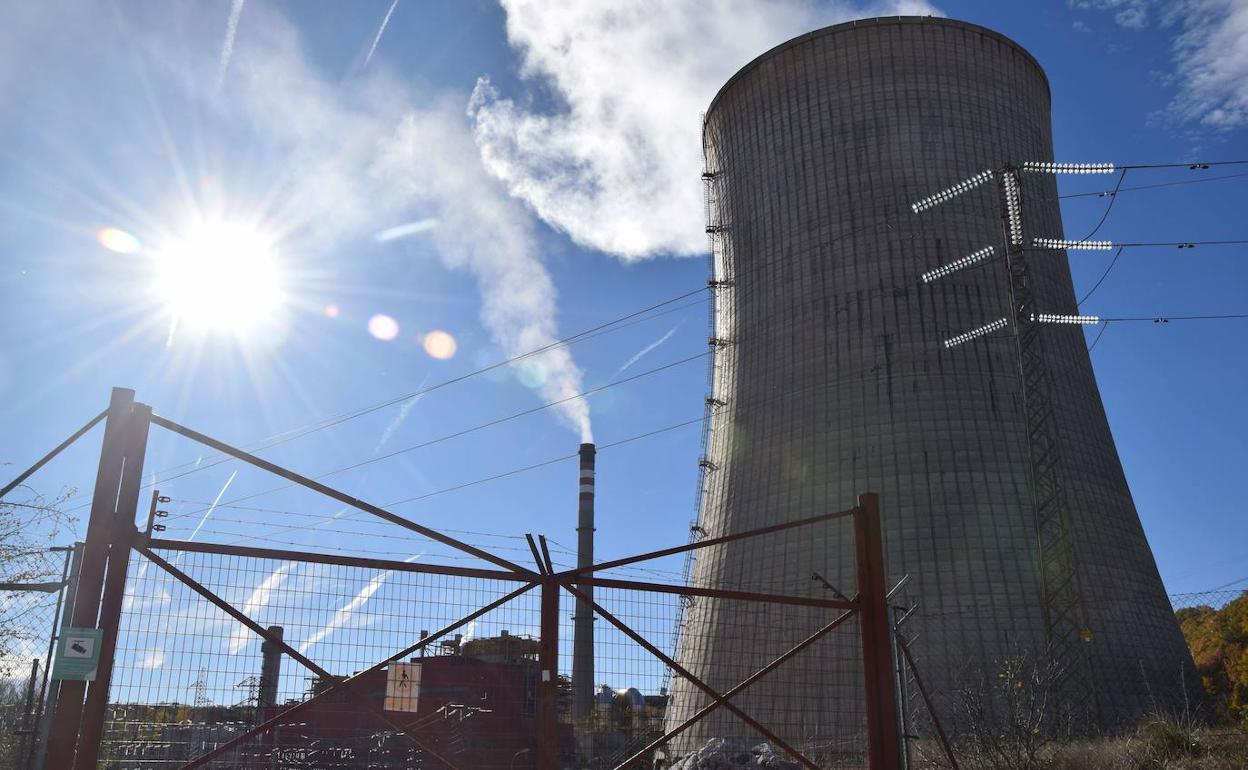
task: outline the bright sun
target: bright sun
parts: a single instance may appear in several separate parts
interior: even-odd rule
[[[178,323],[209,330],[229,331],[240,334],[273,317],[285,300],[274,244],[256,226],[219,221],[197,223],[155,253],[155,291]]]

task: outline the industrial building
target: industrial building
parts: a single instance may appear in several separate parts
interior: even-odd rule
[[[939,709],[952,709],[954,691],[979,684],[1008,659],[1044,660],[1047,643],[1017,348],[1010,329],[950,347],[942,342],[1010,314],[1009,280],[994,262],[926,284],[919,276],[989,246],[1002,249],[1003,221],[995,185],[985,185],[918,216],[910,204],[987,170],[1053,158],[1049,84],[1039,63],[1021,46],[989,29],[949,19],[894,16],[836,25],[795,38],[757,57],[723,85],[704,116],[704,144],[715,301],[710,429],[704,458],[699,531],[713,537],[848,507],[863,490],[880,493],[889,584],[910,577],[894,601],[917,610],[905,623],[915,656]],[[1060,475],[1070,505],[1089,677],[1096,720],[1107,729],[1134,723],[1152,711],[1199,702],[1198,683],[1124,477],[1079,326],[1044,329],[1042,353],[1051,375]],[[829,637],[732,701],[799,747],[824,760],[860,751],[864,715],[855,630]],[[852,530],[835,522],[702,550],[691,573],[695,584],[811,595],[854,594]],[[678,660],[722,693],[831,619],[808,611],[700,598],[684,614]],[[1030,256],[1037,305],[1055,313],[1077,313],[1067,255],[1051,251]],[[1054,176],[1031,175],[1024,191],[1028,233],[1064,238]],[[756,737],[722,708],[681,735],[672,749],[678,755],[715,737]],[[709,700],[677,679],[666,723],[673,728]]]

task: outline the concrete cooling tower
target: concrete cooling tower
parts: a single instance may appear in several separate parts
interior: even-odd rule
[[[714,265],[714,367],[699,526],[708,538],[850,507],[862,491],[880,495],[889,584],[910,576],[896,601],[919,607],[905,625],[920,672],[941,709],[953,709],[954,693],[992,676],[1006,660],[1041,660],[1046,635],[1017,348],[1011,328],[947,349],[944,340],[1010,314],[1009,280],[1001,260],[924,284],[920,275],[991,245],[1003,253],[1003,223],[995,181],[917,215],[910,204],[987,169],[1053,159],[1049,82],[1036,60],[1013,41],[982,27],[943,18],[894,17],[846,23],[811,32],[762,54],[724,84],[705,116],[704,141]],[[1101,726],[1129,725],[1153,710],[1182,707],[1185,687],[1196,704],[1197,679],[1124,478],[1079,326],[1044,328],[1042,352],[1051,373],[1061,477],[1071,512],[1083,616],[1090,634],[1085,657]],[[732,700],[789,742],[825,759],[861,752],[864,724],[857,629],[847,625]],[[691,574],[694,584],[826,597],[855,594],[851,525],[834,522],[701,550]],[[685,611],[677,657],[720,693],[745,678],[831,619],[822,611],[701,598]],[[1077,313],[1066,253],[1028,251],[1037,307],[1053,313]],[[1054,175],[1028,174],[1024,179],[1027,233],[1063,238]],[[758,738],[735,716],[721,708],[672,743],[677,754],[717,737]],[[709,701],[678,678],[666,723],[673,728]]]

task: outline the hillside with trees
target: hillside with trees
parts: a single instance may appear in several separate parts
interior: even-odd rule
[[[1196,666],[1218,716],[1235,724],[1248,725],[1248,590],[1237,598],[1218,609],[1207,605],[1184,608],[1176,612],[1182,631],[1191,649]]]

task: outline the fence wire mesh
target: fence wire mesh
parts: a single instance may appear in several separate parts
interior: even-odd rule
[[[518,583],[376,569],[184,552],[162,555],[181,570],[263,626],[281,626],[284,641],[323,668],[325,675],[307,669],[287,654],[280,657],[280,673],[270,682],[262,674],[265,645],[259,636],[148,560],[136,556],[122,617],[101,764],[109,768],[173,768],[236,737],[290,705],[303,701],[405,649],[426,633],[443,627],[515,589]],[[331,694],[273,732],[248,740],[210,767],[338,767],[401,768],[421,766],[421,747],[402,731],[463,767],[505,766],[530,743],[537,676],[538,603],[532,592],[499,607],[405,661],[362,677],[351,689]]]
[[[410,572],[395,564],[372,568],[166,549],[156,554],[265,628],[280,627],[283,640],[324,670],[321,674],[283,653],[277,677],[265,663],[268,642],[140,553],[131,562],[99,765],[112,770],[178,767],[241,736],[285,708],[311,699],[344,678],[370,669],[435,630],[445,627],[523,585],[518,581]],[[277,728],[238,743],[207,766],[226,768],[519,768],[535,766],[541,622],[540,588],[534,588],[430,644],[424,651],[360,677],[355,686],[321,697]],[[677,620],[685,600],[677,594],[598,585],[592,596],[600,607],[662,654],[655,654],[599,612],[594,623],[594,701],[587,713],[573,713],[572,685],[575,596],[563,589],[559,605],[558,728],[554,738],[562,767],[610,768],[632,757],[711,702],[711,698],[672,674],[662,657],[677,658]],[[856,657],[857,626],[847,622],[731,701],[824,766],[861,763],[861,669],[835,661]],[[776,642],[701,656],[695,675],[722,693],[788,650],[791,633],[805,637],[841,613],[837,610],[718,599],[717,612],[735,612],[752,620],[741,632]],[[722,707],[698,731],[688,730],[644,759],[669,762],[719,737],[741,740],[747,749],[766,738]],[[830,667],[838,684],[817,704],[808,698],[773,701],[773,694],[796,689],[811,666]],[[680,645],[724,644],[686,627]],[[834,730],[812,715],[840,708]]]
[[[0,770],[29,768],[35,762],[40,725],[46,696],[49,643],[57,616],[57,606],[60,590],[21,590],[17,587],[26,582],[53,581],[60,576],[59,555],[48,553],[25,554],[18,565],[6,564],[6,573],[20,577],[19,583],[0,591]]]

